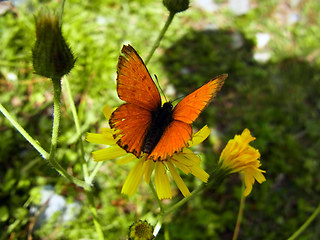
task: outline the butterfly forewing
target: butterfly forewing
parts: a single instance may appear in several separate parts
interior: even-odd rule
[[[190,124],[198,117],[201,112],[213,97],[215,97],[217,92],[219,91],[224,83],[225,79],[227,78],[227,74],[223,74],[213,79],[209,82],[190,94],[178,103],[174,109],[173,116],[174,119]]]
[[[128,45],[124,45],[121,51],[124,56],[119,57],[117,72],[117,90],[119,98],[128,103],[131,103],[148,110],[152,111],[158,108],[161,104],[161,100],[159,92],[149,73],[142,60],[132,46]]]

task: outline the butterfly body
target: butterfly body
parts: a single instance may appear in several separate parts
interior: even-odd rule
[[[162,105],[163,106],[152,112],[151,113],[151,124],[146,134],[142,150],[145,153],[150,154],[160,140],[165,131],[170,124],[173,120],[172,116],[173,114],[173,107],[171,103],[167,102]]]
[[[162,105],[160,94],[147,69],[141,58],[133,48],[129,45],[124,45],[121,51],[124,55],[119,57],[117,73],[117,90],[119,98],[126,102],[116,109],[112,114],[109,121],[110,127],[115,130],[114,138],[118,138],[117,144],[128,152],[132,153],[139,158],[143,154],[147,154],[147,159],[155,161],[164,161],[175,153],[181,151],[183,147],[186,147],[192,136],[192,129],[191,125],[205,107],[221,88],[228,74],[221,75],[213,79],[183,99],[173,108],[171,102],[167,102]]]

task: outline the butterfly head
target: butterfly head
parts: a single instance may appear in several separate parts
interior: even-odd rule
[[[171,111],[173,108],[173,106],[171,102],[165,102],[162,107],[164,109]]]

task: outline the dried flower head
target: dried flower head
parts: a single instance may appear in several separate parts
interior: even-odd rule
[[[152,225],[151,225],[146,221],[138,220],[140,221],[136,222],[130,226],[129,231],[129,240],[150,240],[154,239],[153,231],[154,229]]]

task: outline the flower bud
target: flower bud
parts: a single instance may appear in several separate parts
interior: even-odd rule
[[[48,78],[55,79],[61,79],[63,75],[67,74],[74,67],[75,59],[71,50],[62,35],[61,24],[59,18],[57,14],[51,14],[48,12],[40,11],[37,17],[35,17],[36,31],[36,42],[34,47],[32,51],[33,60],[33,64],[35,73]]]
[[[189,0],[163,0],[163,3],[165,6],[169,11],[169,12],[174,14],[180,12],[187,10],[189,7]]]
[[[136,222],[130,226],[129,231],[129,240],[150,240],[154,239],[153,232],[154,229],[152,225],[151,225],[146,221],[138,220],[140,221]]]

